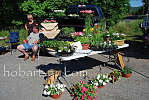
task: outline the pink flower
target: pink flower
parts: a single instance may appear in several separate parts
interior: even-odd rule
[[[82,90],[86,92],[88,90],[84,87],[82,87]]]
[[[78,100],[78,98],[76,97],[73,99]]]
[[[83,81],[80,81],[81,84],[83,84]]]
[[[82,96],[81,100],[85,99],[84,98],[84,96]]]
[[[88,100],[91,100],[91,98],[92,97],[88,96]]]
[[[84,97],[86,97],[86,94],[84,92]]]
[[[81,90],[81,93],[84,93],[84,90]]]
[[[91,91],[93,94],[93,89],[91,87]]]

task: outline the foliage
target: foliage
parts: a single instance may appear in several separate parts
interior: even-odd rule
[[[125,17],[128,11],[129,4],[129,0],[101,0],[100,2],[97,0],[96,1],[97,2],[99,2],[99,4],[98,6],[101,7],[101,8],[104,13],[104,15],[106,19],[107,27],[112,26],[118,22],[124,17]],[[93,4],[95,3],[95,0],[94,1],[94,2],[91,3]]]
[[[7,28],[9,26],[14,25],[11,23],[14,19],[16,21],[20,21],[24,23],[25,17],[24,18],[24,13],[22,13],[22,12],[19,8],[19,6],[22,1],[23,0],[1,0],[0,17],[1,15],[0,22],[0,29]]]
[[[49,40],[47,41],[42,41],[40,44],[41,47],[44,47],[51,48],[59,52],[70,52],[71,48],[70,43],[67,41],[61,41],[53,40]]]
[[[104,42],[103,37],[103,35],[99,33],[98,33],[94,35],[93,35],[91,39],[92,40],[91,45],[93,49],[98,50],[102,49],[102,46]]]
[[[88,2],[85,0],[72,0],[74,1],[70,0],[41,0],[43,1],[39,0],[26,0],[21,4],[20,8],[25,12],[28,14],[29,13],[35,15],[33,16],[41,17],[45,16],[54,17],[55,15],[54,10],[60,10],[58,9],[62,10],[66,9],[69,5],[75,5],[81,3]]]
[[[128,36],[142,35],[142,32],[140,26],[139,28],[139,24],[144,20],[134,20],[136,21],[132,21],[128,22],[122,21],[118,23],[112,27],[114,31],[119,33],[123,33]]]
[[[84,32],[83,36],[89,36],[93,34],[94,33],[93,22],[91,21],[93,21],[91,16],[89,14],[85,19],[85,29],[82,31]]]
[[[79,37],[77,36],[75,39],[75,41],[80,41],[82,45],[83,44],[89,44],[90,42],[90,41],[89,37],[83,37],[85,36]]]
[[[51,96],[49,95],[59,94],[63,92],[64,92],[64,88],[67,87],[63,84],[59,84],[53,85],[55,84],[51,84],[49,85],[45,85],[43,93],[45,96]]]
[[[92,84],[95,86],[103,86],[107,84],[107,82],[108,84],[110,80],[107,75],[97,74],[99,75],[95,76],[97,77],[92,80]]]
[[[73,28],[65,27],[61,29],[61,30],[63,34],[63,36],[70,36],[71,34],[71,33],[75,32],[75,29]]]
[[[86,83],[82,81],[80,81],[72,87],[73,94],[72,92],[73,95],[74,93],[74,100],[95,100],[96,96],[96,92],[97,92],[93,85]]]
[[[22,44],[23,42],[23,40],[25,40],[28,34],[28,33],[24,28],[10,27],[8,29],[2,30],[0,32],[0,36],[4,37],[5,36],[9,37],[9,33],[12,32],[19,32],[19,43]],[[0,41],[0,45],[6,46],[8,44],[4,43],[7,41],[2,40],[4,41]]]
[[[122,69],[122,71],[121,72],[125,74],[129,74],[132,73],[132,69],[126,66]]]
[[[12,20],[12,22],[11,23],[17,26],[19,26],[23,24],[23,22],[21,21]]]
[[[117,71],[119,70],[115,70],[109,74],[109,79],[110,77],[113,83],[114,83],[120,80],[121,76],[122,76],[121,72]]]

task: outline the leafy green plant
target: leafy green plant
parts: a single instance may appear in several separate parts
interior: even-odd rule
[[[63,36],[70,36],[71,34],[71,33],[75,32],[75,29],[73,28],[65,27],[61,29],[62,31]]]
[[[91,43],[92,48],[97,50],[101,49],[102,46],[104,42],[103,37],[103,35],[98,33],[98,34],[93,35],[91,39],[92,42]]]
[[[80,81],[72,87],[72,94],[74,95],[74,99],[77,100],[95,100],[97,91],[96,90],[94,86],[90,84],[86,83],[82,81]]]
[[[122,71],[121,72],[125,74],[129,74],[132,73],[132,69],[126,66],[122,69]]]
[[[120,80],[121,76],[122,76],[121,72],[117,71],[119,70],[115,70],[109,74],[109,77],[113,83],[114,83]]]
[[[85,36],[79,37],[77,36],[75,39],[75,41],[80,41],[82,45],[83,44],[89,44],[90,42],[90,38],[88,37],[83,37]]]

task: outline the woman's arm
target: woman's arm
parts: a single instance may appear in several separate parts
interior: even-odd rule
[[[28,32],[27,24],[25,24],[25,28]]]

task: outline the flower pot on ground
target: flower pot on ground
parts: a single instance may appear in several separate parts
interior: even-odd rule
[[[91,84],[99,88],[104,88],[104,86],[108,83],[109,83],[110,80],[107,75],[98,74],[91,82]]]
[[[127,78],[131,77],[132,73],[132,71],[129,67],[125,66],[122,70],[121,72],[123,77]]]
[[[120,71],[116,70],[115,70],[108,75],[108,76],[110,79],[112,83],[118,82],[120,79],[122,75]]]
[[[62,93],[62,92],[59,94],[54,94],[49,96],[53,98],[53,99],[57,99],[61,97]]]
[[[49,85],[45,85],[43,92],[43,95],[48,96],[49,96],[56,99],[60,97],[62,94],[62,92],[64,92],[65,85],[63,84],[59,84],[53,85],[55,84],[51,84]]]
[[[72,87],[72,94],[74,94],[74,100],[95,100],[97,91],[94,86],[85,82],[81,81],[80,81]]]
[[[104,88],[104,85],[100,86],[97,87],[99,88]]]

